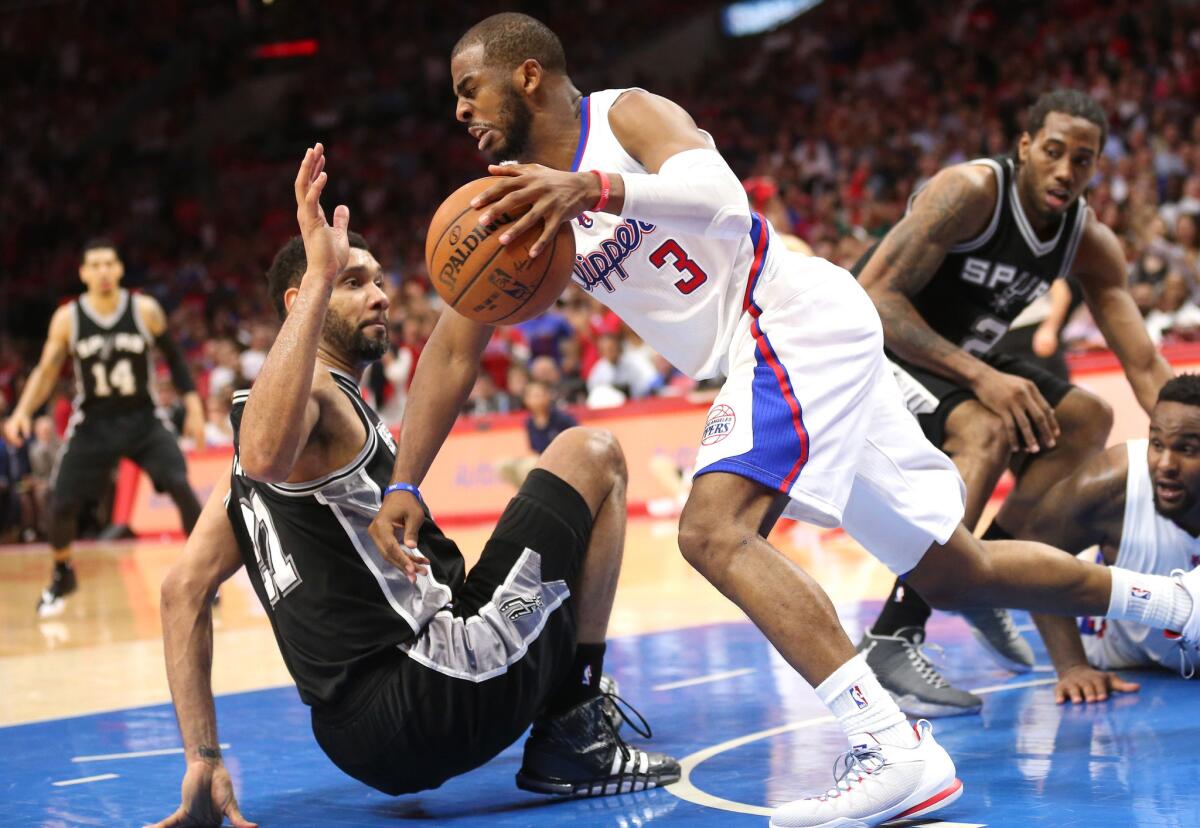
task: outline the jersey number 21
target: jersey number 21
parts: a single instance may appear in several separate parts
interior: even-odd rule
[[[272,607],[300,583],[301,579],[292,558],[284,553],[270,513],[257,492],[252,491],[249,496],[239,499],[240,510],[253,546],[259,572]]]

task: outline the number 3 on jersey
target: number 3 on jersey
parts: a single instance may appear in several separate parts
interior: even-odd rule
[[[284,553],[270,514],[257,492],[251,492],[248,498],[239,499],[240,509],[244,523],[251,540],[262,581],[272,607],[300,583],[301,579],[291,557]]]
[[[708,280],[707,274],[691,259],[687,255],[686,251],[673,239],[668,239],[650,254],[649,261],[657,268],[662,269],[669,261],[678,272],[687,274],[687,278],[682,278],[674,282],[674,286],[682,294],[689,295]]]

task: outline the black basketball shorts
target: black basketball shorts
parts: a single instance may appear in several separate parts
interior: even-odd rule
[[[151,408],[117,415],[86,416],[74,426],[57,459],[51,480],[55,504],[76,504],[97,499],[105,492],[120,458],[129,458],[147,473],[159,491],[166,491],[172,481],[181,478],[186,481],[186,461],[179,447],[175,433],[160,420]]]
[[[592,528],[592,515],[584,497],[557,476],[536,468],[508,505],[476,565],[471,569],[449,608],[438,613],[417,639],[390,652],[355,680],[355,687],[332,707],[312,710],[313,734],[330,759],[348,775],[393,796],[437,787],[448,779],[482,765],[514,742],[533,721],[548,696],[557,689],[575,656],[577,620],[569,588],[578,581]]]
[[[960,404],[975,397],[971,390],[952,381],[906,362],[889,353],[888,357],[906,405],[911,413],[916,417],[926,437],[938,448],[942,448],[945,440],[945,425],[947,417]],[[1033,382],[1052,408],[1056,408],[1074,385],[1037,366],[1009,354],[992,352],[979,357],[998,371],[1022,377]]]

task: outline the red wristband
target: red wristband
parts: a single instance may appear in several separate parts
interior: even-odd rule
[[[611,182],[608,175],[602,171],[593,169],[588,171],[597,176],[599,180],[601,189],[600,196],[596,204],[591,211],[595,212],[601,212],[607,204],[611,190]]]

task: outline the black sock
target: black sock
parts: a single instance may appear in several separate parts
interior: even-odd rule
[[[561,713],[581,703],[599,695],[599,684],[602,673],[604,655],[606,647],[606,643],[579,643],[577,647],[574,659],[571,666],[559,687],[547,701],[546,712],[551,715]]]
[[[889,597],[871,631],[872,635],[885,635],[894,636],[901,628],[912,627],[923,629],[931,614],[931,607],[918,595],[914,589],[898,578]]]
[[[985,541],[1006,540],[1015,540],[1014,536],[998,524],[994,519],[980,539]]]

